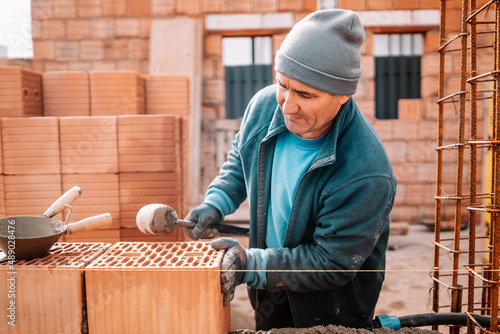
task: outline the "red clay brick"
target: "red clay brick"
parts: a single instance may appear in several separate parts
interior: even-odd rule
[[[256,0],[253,5],[254,7],[254,12],[263,12],[261,13],[277,12],[278,10],[278,1],[276,0]]]
[[[140,27],[139,20],[136,18],[118,18],[115,22],[115,38],[134,37],[139,37]]]
[[[118,163],[116,133],[116,117],[108,116],[93,116],[89,117],[64,117],[60,118],[61,165],[63,174],[81,173],[85,174],[100,173],[117,173],[118,169]]]
[[[417,172],[417,168],[418,164],[414,163],[406,162],[402,163],[393,163],[392,166],[394,174],[399,184],[399,182],[404,183],[414,183],[416,179]]]
[[[365,0],[340,0],[340,3],[339,8],[351,10],[355,11],[359,11],[366,10],[366,7]]]
[[[139,21],[140,28],[139,29],[139,37],[144,38],[149,38],[150,36],[151,25],[151,21],[154,20],[150,17],[145,17],[147,18],[140,18]]]
[[[104,57],[104,43],[103,41],[93,40],[83,40],[85,41],[81,41],[80,48],[80,58],[83,60],[96,60],[103,59]]]
[[[148,59],[149,55],[149,40],[145,39],[130,39],[128,43],[128,58],[131,59]]]
[[[127,59],[128,53],[128,44],[126,40],[110,40],[104,42],[104,59],[110,59],[108,60],[117,59]]]
[[[417,133],[417,122],[413,121],[398,120],[394,122],[393,127],[393,138],[396,140],[418,140]]]
[[[252,1],[248,0],[234,0],[236,1],[231,1],[227,3],[227,12],[236,13],[247,13],[251,12],[252,8]]]
[[[31,3],[31,15],[32,19],[46,19],[53,18],[54,16],[54,7],[53,2],[49,2],[44,0],[32,0]]]
[[[205,37],[204,41],[205,57],[222,57],[222,36],[218,35],[209,35]]]
[[[78,19],[80,20],[68,20],[66,25],[68,38],[73,39],[86,39],[91,37],[90,21],[88,20],[82,20]]]
[[[203,8],[202,9],[203,13],[207,14],[212,13],[216,13],[218,14],[223,13],[226,11],[225,4],[224,0],[206,0],[202,1],[202,3]],[[254,2],[258,2],[260,0],[258,0]],[[256,7],[256,4],[254,4],[254,7]],[[273,0],[268,0],[271,1]]]
[[[404,10],[419,9],[419,6],[417,1],[399,0],[394,0],[393,3],[393,9],[396,10]],[[369,1],[371,0],[367,0]]]
[[[417,166],[416,180],[417,182],[426,183],[435,183],[436,181],[436,165],[433,161],[428,163],[418,163]]]
[[[420,120],[418,124],[418,138],[421,140],[430,140],[437,141],[437,122],[433,120]]]
[[[131,327],[137,328],[138,332],[165,332],[180,333],[184,332],[195,333],[227,333],[229,329],[229,307],[223,307],[220,285],[220,273],[219,268],[223,253],[214,250],[206,243],[199,242],[171,243],[123,243],[114,244],[109,251],[111,256],[101,258],[101,261],[93,263],[86,268],[86,278],[89,333],[108,333],[114,330],[121,332]],[[161,303],[152,309],[150,302],[136,296],[153,293]],[[111,314],[107,302],[116,305],[122,303],[123,307],[115,307]],[[166,282],[170,284],[161,284],[161,288],[151,292],[151,287],[158,286],[158,282]],[[123,300],[135,300],[135,303],[128,302],[124,303]],[[146,316],[149,321],[138,321]],[[140,286],[131,282],[144,282]],[[110,318],[121,320],[109,322]],[[121,294],[113,293],[117,288]],[[180,312],[188,308],[191,312]],[[106,302],[101,296],[107,296]],[[178,307],[181,300],[183,307]]]
[[[407,142],[407,153],[406,160],[410,162],[435,162],[437,155],[435,148],[436,144],[434,141],[426,141],[421,140],[417,141],[411,141]]]
[[[419,0],[419,5],[420,9],[439,9],[440,7],[440,3],[439,1],[431,0]],[[447,1],[448,4],[451,1]]]
[[[58,0],[53,2],[54,4],[54,17],[59,18],[76,18],[77,16],[78,11],[77,4],[77,0]]]
[[[77,184],[82,190],[82,195],[72,205],[73,210],[69,222],[72,223],[90,217],[104,213],[109,213],[112,217],[112,224],[104,229],[118,229],[120,225],[119,186],[118,179],[118,174],[64,174],[62,177],[62,189],[69,189]]]
[[[151,12],[153,16],[170,15],[174,14],[175,6],[175,1],[173,0],[152,0],[151,7]]]
[[[224,100],[225,96],[225,90],[224,92],[225,83],[223,79],[217,79],[213,80],[208,80],[204,83],[205,87],[205,98],[208,100]]]
[[[102,0],[102,15],[105,16],[109,16],[113,17],[118,16],[125,16],[127,13],[127,0]]]
[[[382,0],[366,0],[366,10],[388,10],[393,9],[392,6],[392,1]]]
[[[422,104],[420,99],[398,99],[398,120],[412,120],[417,121],[421,119],[422,113]]]
[[[438,95],[438,81],[437,77],[424,77],[422,78],[421,79],[421,97],[437,97]]]
[[[64,20],[55,20],[51,19],[53,20],[44,20],[43,23],[43,37],[44,39],[53,40],[64,39],[66,36],[66,21]]]
[[[45,70],[48,71],[68,71],[69,69],[69,62],[65,61],[47,61],[45,65]]]
[[[114,20],[112,19],[91,19],[91,33],[93,38],[108,39],[112,39],[114,36]]]
[[[56,41],[55,58],[55,60],[61,61],[70,60],[78,60],[79,58],[79,42],[75,41],[66,41],[62,40],[64,41]]]
[[[195,15],[200,14],[201,12],[201,0],[183,0],[185,1],[180,1],[176,3],[176,14]]]
[[[278,4],[278,10],[281,11],[300,11],[303,9],[302,6],[302,1],[290,0],[280,0]]]
[[[60,174],[40,174],[38,175],[5,175],[4,179],[5,189],[6,216],[27,215],[40,216],[55,200],[62,195],[61,180]]]
[[[105,60],[101,61],[94,61],[92,70],[97,71],[113,71],[117,69],[117,65],[115,61]]]
[[[102,16],[102,11],[101,0],[78,0],[78,16],[81,17],[91,18],[98,17]]]
[[[134,0],[128,0],[127,3],[127,12],[128,16],[149,16],[150,14],[150,1]]]
[[[145,64],[146,60],[119,60],[121,61],[117,61],[117,69],[121,71],[132,71],[137,73],[140,74],[147,72],[147,67]]]
[[[31,22],[31,35],[33,40],[38,40],[43,38],[43,21],[41,20],[33,19]]]
[[[85,291],[84,268],[112,245],[100,243],[87,243],[81,244],[57,242],[56,250],[52,251],[44,257],[29,261],[25,260],[19,260],[15,262],[16,292],[15,296],[16,308],[25,311],[16,313],[16,324],[14,333],[77,333],[86,321],[86,317],[82,315],[82,311],[85,307]],[[9,290],[7,279],[13,274],[8,262],[3,262],[0,266],[0,288],[5,291]],[[5,311],[8,307],[9,300],[6,292],[0,302],[0,307]],[[47,321],[47,314],[58,314],[58,316]],[[6,333],[13,333],[8,328],[4,327]]]
[[[387,153],[392,164],[393,163],[402,163],[406,161],[407,150],[406,147],[406,142],[402,141],[385,141],[384,144]]]
[[[313,12],[317,10],[317,1],[315,0],[305,0],[304,9],[305,11],[309,12]]]
[[[440,41],[440,35],[439,31],[435,30],[431,31],[429,31],[425,33],[424,40],[424,48],[423,53],[425,54],[432,53],[436,53],[441,44]]]

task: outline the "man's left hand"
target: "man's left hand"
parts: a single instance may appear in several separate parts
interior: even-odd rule
[[[224,306],[228,305],[230,301],[234,298],[235,288],[242,283],[245,276],[246,264],[246,250],[241,246],[237,240],[230,238],[220,238],[212,241],[211,246],[217,250],[226,250],[221,265],[221,282],[223,297],[223,302]]]

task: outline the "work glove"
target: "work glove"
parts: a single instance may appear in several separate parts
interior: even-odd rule
[[[212,248],[219,250],[225,250],[221,265],[221,290],[223,294],[223,305],[226,306],[234,298],[235,288],[242,283],[246,273],[246,250],[241,246],[237,240],[230,238],[219,238],[212,241],[211,244]]]
[[[191,210],[185,220],[197,224],[194,228],[183,227],[184,232],[193,240],[197,240],[201,238],[213,238],[219,235],[218,230],[208,227],[213,224],[217,224],[221,222],[222,218],[221,214],[218,209],[213,206],[209,204],[204,203]]]

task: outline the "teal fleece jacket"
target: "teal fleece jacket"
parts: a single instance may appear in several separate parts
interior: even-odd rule
[[[264,249],[268,254],[267,291],[286,290],[296,327],[311,327],[317,325],[333,324],[354,327],[367,327],[372,319],[384,277],[385,259],[389,230],[389,214],[393,205],[396,189],[396,181],[382,142],[369,122],[359,110],[352,97],[341,107],[315,159],[298,184],[295,195],[282,248],[272,249],[266,247],[265,238],[273,157],[277,135],[286,129],[283,115],[276,99],[276,86],[272,85],[258,92],[250,101],[226,162],[221,166],[220,175],[209,185],[224,191],[237,207],[248,197],[250,212],[250,247]],[[250,290],[250,298],[256,295]]]

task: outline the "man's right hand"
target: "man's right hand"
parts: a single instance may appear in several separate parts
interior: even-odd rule
[[[221,223],[222,219],[222,216],[218,209],[213,206],[209,204],[204,203],[193,209],[189,213],[185,220],[191,222],[196,223],[196,226],[192,229],[184,227],[183,229],[186,234],[193,240],[197,240],[201,238],[213,238],[218,236],[218,229],[211,229],[209,225]]]

